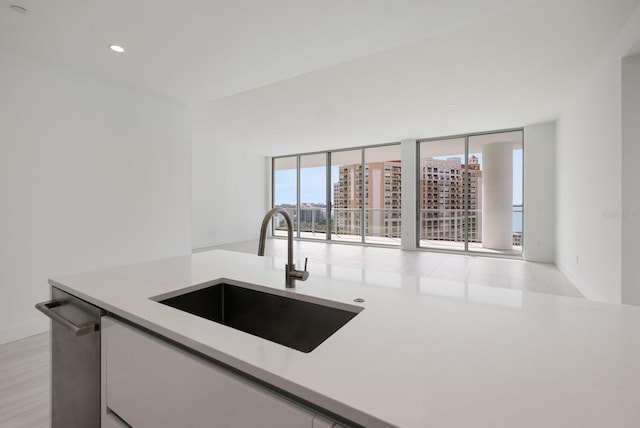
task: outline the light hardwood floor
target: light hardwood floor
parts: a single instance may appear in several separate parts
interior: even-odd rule
[[[49,355],[50,337],[48,332],[0,346],[0,428],[41,428],[50,426],[50,366]]]
[[[554,265],[549,264],[435,253],[401,251],[394,249],[296,241],[294,246],[296,258],[309,257],[310,272],[314,263],[326,263],[342,266],[346,269],[384,271],[441,279],[462,283],[486,285],[581,298],[581,294]],[[0,428],[41,428],[50,426],[49,370],[49,332],[0,346]],[[286,240],[267,240],[266,255],[286,258]],[[256,253],[257,241],[223,245],[218,248],[250,253]]]

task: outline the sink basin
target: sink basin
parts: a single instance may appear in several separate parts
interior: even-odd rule
[[[364,308],[356,306],[316,299],[312,299],[306,296],[287,297],[256,289],[262,287],[249,284],[234,284],[227,280],[219,280],[218,283],[202,288],[169,297],[165,295],[152,298],[158,302],[189,313],[306,353],[312,351],[359,313]]]

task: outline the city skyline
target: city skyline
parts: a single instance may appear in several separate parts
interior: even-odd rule
[[[310,168],[302,168],[300,172],[301,176],[301,204],[326,204],[326,167],[312,167]],[[287,169],[285,170],[276,170],[274,176],[274,186],[275,192],[274,205],[293,204],[297,204],[296,187],[296,169]],[[523,205],[522,190],[522,150],[514,150],[513,157],[513,206]],[[332,179],[330,191],[332,201],[333,199],[333,185],[338,182],[338,164],[331,166],[331,175]],[[464,158],[463,154],[457,155],[433,157],[436,159],[445,159],[448,157],[457,157]],[[478,158],[482,168],[482,155],[479,153],[469,153]]]

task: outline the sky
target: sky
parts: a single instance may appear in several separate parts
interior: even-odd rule
[[[326,167],[314,167],[301,169],[301,203],[326,203],[326,195],[325,191],[326,181]],[[296,173],[295,169],[289,169],[285,170],[277,170],[275,176],[275,205],[288,204],[296,204]],[[513,157],[513,204],[518,205],[522,204],[522,178],[523,174],[522,161],[522,150],[514,150]],[[338,170],[338,166],[331,166],[332,183],[337,182]],[[478,153],[474,154],[479,158],[479,162],[482,168],[482,155]],[[457,157],[464,158],[464,154],[449,156],[448,157]],[[331,188],[331,197],[333,197],[333,185]],[[436,157],[445,159],[446,157]]]

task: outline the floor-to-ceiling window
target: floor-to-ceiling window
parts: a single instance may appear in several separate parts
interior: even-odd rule
[[[388,245],[399,245],[401,228],[401,173],[400,144],[392,144],[273,158],[273,206],[284,206],[296,216],[296,236],[305,239],[323,239],[347,242]],[[276,223],[273,230],[276,236],[284,234],[284,230]],[[284,197],[296,193],[296,197]],[[291,206],[291,200],[297,201]]]
[[[467,234],[474,234],[476,230],[476,224],[475,219],[466,217],[465,197],[467,198],[465,179],[467,171],[466,150],[466,141],[465,137],[423,141],[419,143],[418,181],[419,204],[418,220],[419,242],[421,247],[433,249],[443,249],[466,250]]]
[[[285,209],[290,215],[294,225],[294,229],[297,230],[298,183],[297,171],[298,171],[297,156],[273,158],[273,174],[272,178],[273,190],[273,206]],[[286,224],[283,217],[277,214],[272,222],[273,228],[273,234],[276,236],[286,236]]]
[[[365,228],[364,233],[366,243],[389,244],[399,245],[401,236],[401,152],[400,145],[391,145],[378,147],[365,148],[364,153],[364,224]]]
[[[405,199],[416,197],[417,213],[417,244],[419,248],[513,256],[522,255],[523,233],[523,130],[509,130],[421,140],[418,141],[416,194],[404,194]],[[286,208],[294,220],[295,236],[299,238],[381,245],[397,245],[401,244],[402,167],[400,143],[387,144],[273,158],[273,206]],[[285,235],[284,221],[277,218],[274,222],[274,236]]]
[[[299,160],[300,193],[299,204],[299,237],[314,239],[326,239],[329,220],[327,202],[327,153],[320,153],[318,154],[300,155]]]
[[[423,140],[419,142],[418,189],[418,241],[421,248],[476,252],[504,255],[522,255],[523,231],[522,219],[523,213],[523,130],[510,131],[478,134],[449,138]]]
[[[363,237],[362,222],[363,197],[362,186],[362,173],[363,153],[361,148],[330,152],[331,164],[330,176],[331,180],[331,213],[332,225],[330,239],[337,241],[350,242],[362,242]]]

